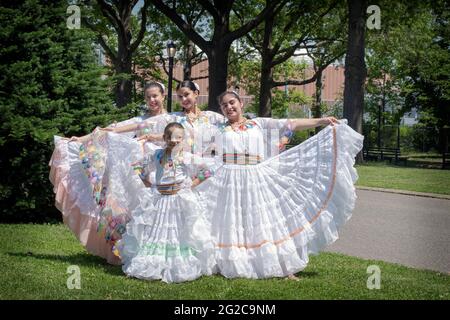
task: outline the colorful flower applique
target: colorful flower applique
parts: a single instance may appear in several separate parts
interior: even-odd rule
[[[245,131],[252,128],[256,126],[257,124],[255,121],[251,120],[247,120],[246,122],[242,124],[234,130],[237,131]],[[222,124],[219,125],[219,130],[223,132],[233,131],[233,129],[228,121],[226,123]]]
[[[209,119],[207,116],[203,115],[201,115],[192,122],[198,125],[199,124],[207,124],[209,123]],[[187,116],[185,115],[183,116],[181,116],[178,122],[179,123],[183,125],[189,122],[188,120],[189,120]]]
[[[147,123],[144,121],[140,123],[139,123],[137,128],[136,135],[137,136],[139,137],[146,134],[150,133],[150,129],[154,128],[152,123]]]
[[[193,180],[197,178],[201,181],[203,181],[214,175],[213,171],[208,169],[201,169],[196,176],[193,177]]]
[[[113,209],[108,207],[103,209],[100,214],[100,218],[98,224],[97,231],[108,243],[115,244],[117,240],[121,239],[126,230],[126,225],[129,220],[128,216],[124,213],[120,212],[114,212]]]
[[[131,165],[135,174],[136,174],[143,180],[145,180],[147,177],[148,172],[144,169],[148,166],[149,162],[149,160],[147,156],[143,158],[143,159],[133,163]]]
[[[176,155],[174,159],[171,156],[166,159],[164,159],[165,150],[161,149],[155,154],[156,159],[164,169],[175,169],[175,168],[180,166],[183,162],[183,155],[181,154]]]
[[[107,188],[102,186],[102,182],[105,165],[104,160],[104,155],[100,147],[91,140],[87,142],[80,145],[79,152],[79,157],[81,161],[84,170],[93,188],[92,195],[97,204],[104,205],[104,201],[106,196]]]
[[[290,122],[289,121],[285,129],[282,134],[282,135],[278,144],[278,148],[280,152],[281,152],[286,150],[286,146],[291,140],[294,134],[294,131],[292,130]]]
[[[221,132],[225,132],[232,131],[232,129],[228,122],[226,123],[222,123],[218,125],[218,127]]]
[[[201,124],[208,124],[209,122],[209,118],[206,116],[201,116],[197,119],[195,120]]]
[[[255,121],[251,120],[246,121],[244,124],[243,124],[238,127],[239,130],[241,131],[245,131],[254,127],[257,125]]]

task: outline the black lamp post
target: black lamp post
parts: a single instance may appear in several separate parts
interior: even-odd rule
[[[169,112],[173,111],[171,110],[172,100],[172,88],[173,68],[173,64],[174,58],[176,51],[176,47],[172,40],[167,43],[167,52],[169,59],[169,70],[168,91],[168,96],[167,111]]]

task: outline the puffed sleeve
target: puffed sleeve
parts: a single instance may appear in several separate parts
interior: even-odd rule
[[[210,111],[204,111],[205,115],[208,117],[209,121],[212,125],[217,125],[225,122],[226,120],[224,116],[223,115],[216,112]]]
[[[138,125],[138,130],[137,128],[136,135],[137,137],[141,136],[145,134],[161,134],[164,132],[164,128],[166,127],[169,122],[175,121],[175,117],[173,115],[169,114],[162,114],[157,116],[151,117],[143,121]]]
[[[256,121],[259,124],[262,129],[270,130],[274,129],[275,130],[281,130],[287,125],[288,121],[288,119],[277,119],[271,118],[259,117],[252,120]]]
[[[137,124],[142,123],[142,118],[140,117],[133,117],[133,118],[118,122],[113,123],[107,126],[107,128],[117,128],[128,125],[133,124]],[[119,133],[126,136],[132,138],[136,135],[136,132],[132,131],[131,132],[127,132]]]
[[[260,117],[253,119],[260,127],[263,131],[264,140],[266,148],[266,154],[268,158],[272,157],[277,155],[284,150],[286,143],[292,138],[293,132],[290,127],[290,119],[277,119]]]

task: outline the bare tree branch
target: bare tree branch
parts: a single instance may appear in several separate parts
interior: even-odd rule
[[[202,17],[205,10],[203,7],[201,11],[200,9],[200,11],[197,15],[197,16],[192,19],[192,25],[195,27],[200,19]]]
[[[272,88],[280,86],[291,85],[303,85],[314,82],[317,78],[317,73],[315,73],[311,78],[304,80],[288,80],[280,82],[276,81],[272,81]]]
[[[261,45],[260,47],[255,40],[251,37],[250,33],[246,35],[247,40],[248,40],[253,47],[260,53],[262,54],[263,49]]]
[[[333,1],[335,2],[331,3],[329,7],[317,17],[313,23],[309,25],[309,27],[299,38],[293,46],[288,47],[281,50],[279,50],[281,46],[281,41],[277,44],[278,46],[276,47],[278,54],[282,53],[282,54],[279,58],[274,60],[272,64],[272,66],[278,65],[278,64],[282,63],[291,57],[304,41],[306,37],[312,28],[317,25],[323,17],[329,13],[333,8],[335,8],[338,3],[338,1]],[[292,19],[289,23],[293,23]]]
[[[271,66],[273,67],[284,62],[290,58],[293,55],[300,45],[301,44],[297,42],[296,44],[291,47],[287,50],[286,50],[284,54],[277,58],[272,60]]]
[[[311,54],[310,48],[305,48],[308,56],[310,57],[313,62],[313,67],[315,72],[317,73],[318,72],[317,68],[318,70],[315,57]]]
[[[191,78],[192,82],[194,80],[197,80],[209,78],[209,77],[207,74],[206,76],[202,76],[194,77]]]
[[[252,53],[256,51],[256,49],[252,49],[248,51],[247,51],[242,54],[238,56],[234,59],[229,62],[229,64],[232,64],[237,61],[247,56],[247,55]]]
[[[280,10],[287,2],[287,0],[274,0],[269,3],[257,16],[246,24],[235,30],[229,33],[226,37],[230,42],[245,35],[258,25],[274,10]]]
[[[207,41],[193,29],[192,25],[187,22],[181,17],[176,13],[176,11],[167,6],[162,0],[150,0],[153,5],[164,14],[171,19],[186,36],[194,41],[205,53],[210,51],[210,45],[208,41]]]
[[[206,0],[197,0],[197,1],[204,9],[210,13],[216,23],[219,23],[220,21],[220,16],[218,11],[217,10],[210,1]]]
[[[203,58],[202,59],[203,52],[201,52],[202,55],[198,56],[197,56],[191,60],[192,66],[196,65],[204,61],[206,61],[209,59],[207,58]]]
[[[282,81],[276,82],[278,81],[272,81],[272,87],[275,87],[287,85],[303,85],[316,81],[318,74],[329,66],[332,62],[336,60],[340,57],[346,52],[342,51],[332,57],[317,69],[312,77],[308,79],[304,80],[290,80]]]
[[[108,19],[110,21],[117,32],[124,32],[123,28],[121,27],[122,23],[119,16],[118,16],[113,8],[113,7],[108,4],[103,0],[97,0],[99,7],[102,12]]]
[[[108,56],[112,61],[115,66],[117,59],[117,53],[112,49],[108,46],[104,40],[102,35],[98,34],[97,37],[97,39],[99,43],[105,51]]]
[[[108,46],[106,42],[98,29],[95,25],[91,24],[87,18],[83,16],[82,18],[83,24],[85,24],[88,28],[96,33],[98,42],[105,51],[105,52],[112,61],[114,65],[117,58],[117,52]]]
[[[248,34],[247,32],[246,37],[252,46],[261,53],[262,51],[262,47],[258,45],[256,41],[253,38],[249,32]],[[243,17],[238,11],[233,9],[234,10],[232,10],[237,17],[240,21],[242,24],[245,21]]]
[[[143,39],[143,38],[145,34],[147,22],[147,14],[148,4],[149,6],[148,0],[145,0],[144,3],[143,7],[141,9],[141,24],[139,32],[137,37],[134,42],[130,45],[130,51],[133,52],[135,51]]]

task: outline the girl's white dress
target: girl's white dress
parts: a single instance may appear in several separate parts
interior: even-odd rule
[[[159,149],[147,157],[143,166],[144,170],[142,177],[147,180],[150,173],[155,172],[155,182],[151,188],[135,188],[134,194],[137,198],[138,206],[131,211],[131,219],[127,224],[125,233],[117,243],[117,248],[123,263],[123,270],[127,275],[147,280],[160,279],[165,282],[180,282],[193,280],[205,274],[211,274],[215,266],[210,228],[205,217],[204,207],[200,203],[198,196],[191,189],[193,176],[197,176],[201,170],[207,170],[206,162],[188,152],[179,152],[172,162],[163,161],[165,149]],[[129,181],[139,179],[134,175],[127,175],[127,181],[123,183],[129,186]]]
[[[354,184],[358,176],[354,167],[355,156],[362,148],[363,136],[351,129],[343,120],[341,124],[327,127],[314,136],[300,144],[280,154],[266,159],[268,148],[268,136],[275,137],[286,125],[286,120],[263,118],[248,120],[236,132],[226,125],[221,126],[216,138],[217,168],[213,177],[207,180],[196,188],[211,217],[211,231],[215,244],[217,265],[221,274],[230,278],[238,277],[253,278],[281,277],[298,272],[305,268],[308,262],[308,255],[316,252],[338,239],[338,229],[350,218],[356,199]]]

